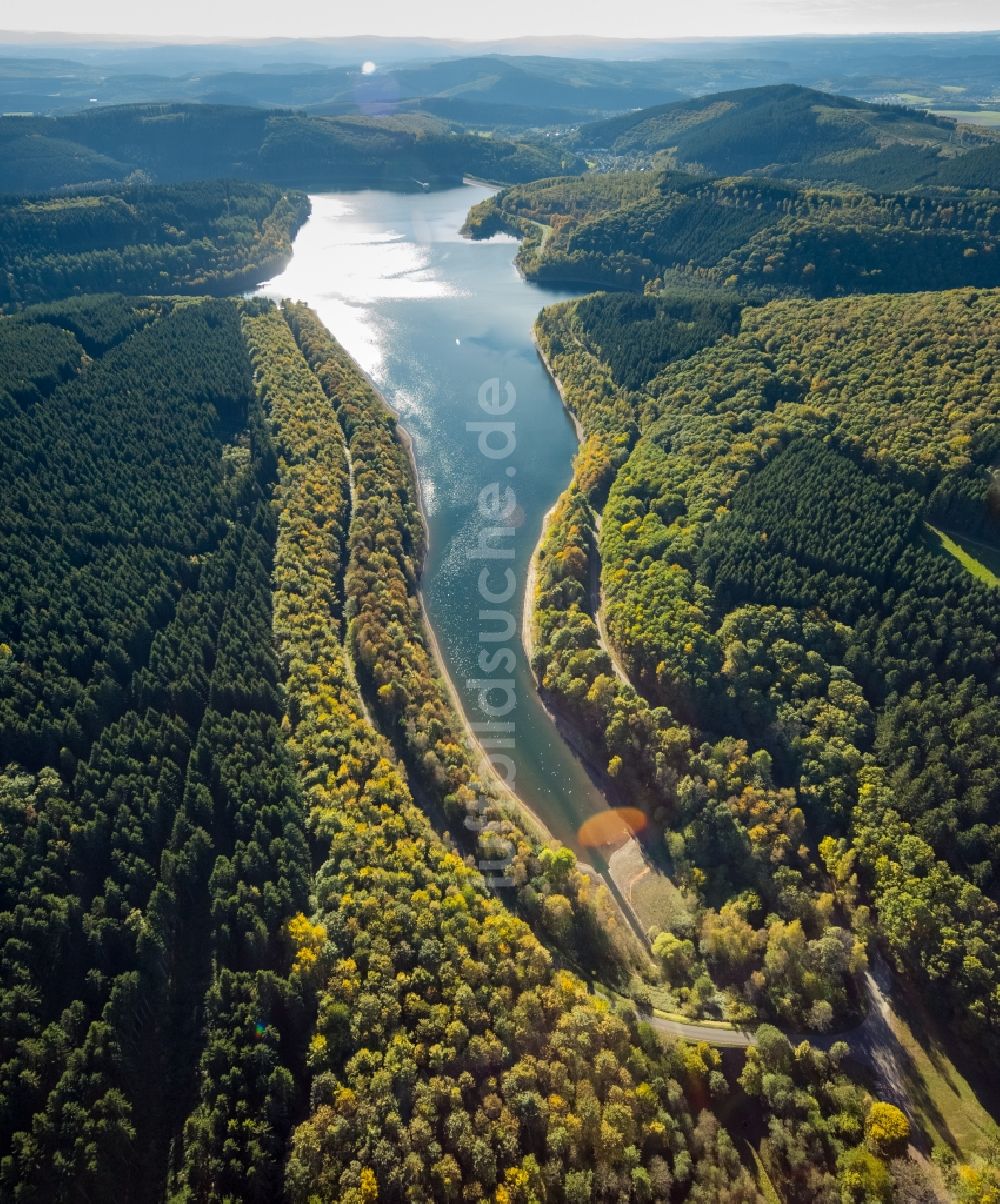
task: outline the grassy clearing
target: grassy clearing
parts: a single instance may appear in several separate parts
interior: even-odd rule
[[[955,120],[960,123],[964,124],[985,126],[991,128],[1000,128],[1000,109],[992,110],[968,110],[934,109],[933,114]]]
[[[536,228],[540,233],[540,248],[544,247],[553,233],[553,227],[548,224],[528,219],[531,225]]]
[[[1000,551],[978,541],[925,524],[935,547],[953,556],[973,577],[994,588],[1000,587]]]
[[[634,883],[631,893],[631,903],[647,928],[655,923],[672,930],[683,929],[691,920],[690,912],[680,890],[667,876],[654,869]]]
[[[609,861],[609,870],[623,895],[630,903],[645,931],[653,927],[682,932],[692,924],[692,916],[682,893],[670,878],[645,855],[638,840],[630,840],[613,853]]]
[[[980,1100],[974,1088],[958,1069],[941,1044],[934,1023],[910,991],[897,998],[889,1020],[903,1056],[900,1060],[907,1096],[916,1113],[916,1120],[935,1148],[951,1151],[960,1162],[973,1163],[1000,1134],[1000,1129]]]

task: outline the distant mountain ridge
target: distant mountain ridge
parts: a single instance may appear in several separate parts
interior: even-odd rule
[[[52,35],[19,35],[0,32],[0,112],[70,113],[94,101],[100,105],[157,101],[235,103],[267,107],[322,107],[329,112],[363,111],[373,92],[375,102],[414,108],[414,99],[440,104],[460,91],[478,94],[448,116],[479,123],[488,118],[527,125],[567,124],[567,112],[579,122],[688,97],[789,82],[825,91],[932,108],[969,110],[993,106],[1000,69],[1000,33],[858,37],[650,40],[561,37],[468,42],[453,39],[372,37],[159,43]],[[532,113],[482,111],[480,105],[530,105]],[[363,76],[363,63],[371,62],[376,69]]]
[[[575,140],[578,148],[601,149],[620,156],[659,156],[679,167],[700,169],[715,176],[759,173],[790,178],[853,182],[868,186],[893,188],[934,181],[943,163],[976,148],[1000,146],[995,134],[958,128],[955,121],[901,106],[880,105],[789,84],[723,93],[667,104],[584,125]]]
[[[581,169],[583,164],[560,149],[468,134],[427,115],[327,117],[277,110],[217,105],[154,104],[98,108],[65,117],[0,117],[0,193],[24,194],[121,181],[135,175],[160,183],[226,178],[320,187],[380,186],[397,187],[458,183],[466,173],[498,181],[524,181]]]
[[[690,93],[671,83],[671,71],[659,63],[586,61],[539,56],[479,55],[420,63],[376,64],[366,73],[360,61],[346,65],[307,63],[225,65],[215,70],[197,70],[174,75],[128,63],[122,70],[59,58],[30,59],[0,52],[0,107],[20,112],[67,113],[92,103],[201,102],[367,113],[390,113],[403,108],[425,107],[420,102],[471,101],[496,121],[505,119],[499,106],[517,106],[524,111],[522,125],[576,123],[609,113],[681,99]]]

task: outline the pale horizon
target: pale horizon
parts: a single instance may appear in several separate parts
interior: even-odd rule
[[[998,31],[994,0],[960,0],[947,6],[947,21],[942,23],[942,5],[936,0],[889,0],[829,2],[825,0],[710,0],[693,11],[680,11],[652,19],[647,2],[617,4],[611,31],[607,14],[596,11],[584,15],[571,0],[555,0],[542,8],[529,0],[514,0],[501,11],[481,12],[453,1],[419,9],[401,0],[384,0],[329,17],[301,7],[278,12],[262,0],[218,0],[210,4],[179,0],[167,10],[158,7],[142,10],[124,0],[108,0],[91,8],[85,28],[81,28],[79,4],[58,0],[45,6],[46,19],[39,23],[39,6],[31,0],[8,0],[0,38],[76,40],[193,41],[319,40],[345,38],[419,38],[472,42],[541,38],[659,41],[773,37],[899,35],[985,33]]]

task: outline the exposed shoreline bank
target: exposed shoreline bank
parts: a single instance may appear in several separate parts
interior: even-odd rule
[[[562,705],[544,688],[535,671],[532,661],[535,646],[534,609],[537,590],[538,560],[552,516],[564,495],[564,491],[545,515],[540,536],[531,557],[526,583],[522,617],[522,642],[540,701],[555,724],[560,735],[584,768],[594,786],[610,809],[632,806],[631,800],[623,795],[613,782],[593,764],[585,737]],[[633,834],[605,855],[607,876],[622,907],[645,943],[646,925],[632,901],[632,887],[638,879],[648,874],[662,872],[647,856],[640,840]],[[581,424],[568,401],[564,388],[533,332],[532,340],[540,360],[574,426],[579,447],[587,438]],[[635,868],[637,864],[643,868],[636,876]]]
[[[356,365],[375,394],[392,416],[400,442],[408,458],[424,537],[423,554],[417,566],[417,594],[422,630],[435,667],[441,679],[470,750],[479,760],[478,768],[485,780],[495,787],[504,806],[514,810],[534,836],[544,843],[555,841],[555,836],[534,809],[505,782],[490,759],[479,735],[475,731],[444,658],[436,633],[430,621],[422,584],[426,558],[431,546],[430,524],[412,437],[405,425],[400,414],[368,372],[360,365]]]

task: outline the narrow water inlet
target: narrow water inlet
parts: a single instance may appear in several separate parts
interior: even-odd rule
[[[521,642],[520,628],[529,562],[548,510],[569,481],[577,439],[557,392],[539,360],[531,335],[540,308],[576,294],[539,288],[524,281],[513,266],[515,242],[505,236],[476,244],[458,234],[469,207],[495,190],[472,184],[441,192],[407,194],[373,191],[313,196],[310,219],[298,234],[287,270],[260,288],[261,294],[306,301],[379,387],[411,438],[428,524],[430,545],[423,578],[425,609],[468,719],[515,792],[557,838],[600,869],[606,864],[600,850],[583,846],[578,835],[585,822],[608,807],[603,796],[559,733],[538,697]]]

